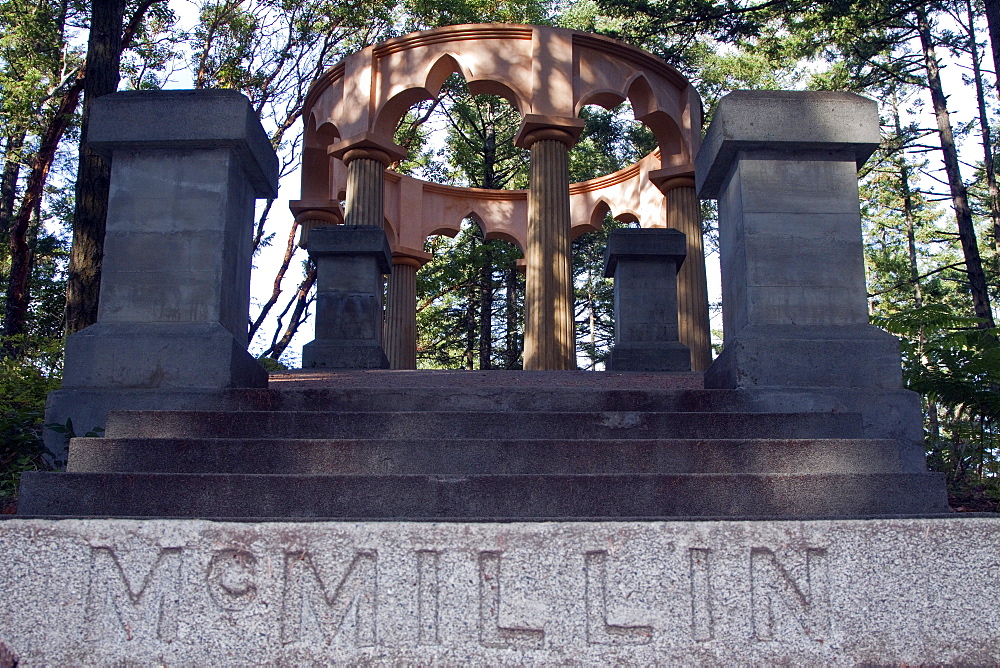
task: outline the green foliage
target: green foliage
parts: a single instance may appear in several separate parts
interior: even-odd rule
[[[0,360],[0,509],[15,499],[21,472],[48,468],[49,464],[43,459],[46,452],[42,439],[44,408],[47,393],[57,388],[59,383],[58,367],[62,347],[56,342],[27,341],[21,343],[20,348],[33,351],[33,355],[20,359],[9,358]]]
[[[288,366],[277,360],[265,356],[261,356],[257,358],[258,363],[269,373],[273,373],[288,370]]]
[[[500,241],[483,242],[482,233],[474,223],[466,223],[455,238],[432,237],[424,248],[435,257],[417,273],[418,367],[423,368],[456,369],[500,368],[505,369],[520,368],[523,320],[523,276],[516,270],[516,260],[522,255],[514,245]],[[490,314],[483,320],[484,299]]]
[[[418,30],[441,26],[474,23],[509,23],[544,24],[549,22],[553,2],[541,2],[532,0],[405,0],[402,7],[407,31]]]
[[[1000,344],[996,330],[980,329],[977,319],[958,315],[945,304],[932,304],[873,319],[876,323],[901,338],[905,386],[923,395],[927,416],[928,461],[932,468],[946,473],[953,503],[981,510],[1000,510]]]

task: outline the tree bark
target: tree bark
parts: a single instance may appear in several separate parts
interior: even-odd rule
[[[14,204],[16,200],[17,182],[19,177],[22,160],[21,152],[26,134],[24,130],[14,129],[5,146],[5,159],[3,171],[0,177],[0,233],[6,242],[13,219]]]
[[[905,157],[900,150],[899,158],[899,177],[902,200],[904,219],[906,226],[910,280],[914,288],[915,305],[919,310],[923,305],[923,300],[917,258],[915,235],[915,228],[916,224],[912,189],[910,182],[911,174],[910,165],[906,162]],[[897,137],[902,141],[903,132],[897,104],[895,90],[892,97],[892,106],[894,125]]]
[[[981,60],[975,34],[975,20],[971,0],[966,0],[970,54],[973,62],[974,83],[976,90],[983,150],[984,154],[984,168],[987,184],[988,193],[987,197],[992,223],[995,250],[1000,256],[1000,191],[998,187],[992,145],[991,131],[985,99],[985,88],[982,75]]]
[[[83,112],[73,228],[73,239],[68,272],[66,311],[66,334],[78,331],[96,322],[97,318],[101,268],[107,213],[107,203],[110,185],[110,165],[88,147],[87,138],[91,103],[101,96],[116,92],[120,78],[120,65],[125,5],[125,0],[93,1],[85,75]]]
[[[517,295],[519,286],[517,266],[515,262],[504,270],[505,290],[506,294],[505,305],[505,343],[506,347],[504,367],[509,370],[515,370],[520,368],[520,348],[518,341]]]
[[[306,276],[300,285],[293,300],[294,306],[289,323],[280,339],[276,337],[272,345],[262,354],[278,362],[300,326],[308,316],[306,309],[310,301],[309,294],[316,281],[317,275],[316,267],[310,263],[310,267]],[[280,315],[278,325],[280,329]]]
[[[962,247],[976,316],[981,320],[980,326],[984,328],[994,328],[995,324],[990,303],[987,286],[966,188],[962,179],[957,152],[942,84],[926,10],[922,6],[916,10],[917,26],[921,42],[932,102],[937,122],[944,163],[956,216],[959,236]]]
[[[984,0],[985,10],[992,48],[994,63],[994,71],[999,78],[1000,76],[1000,0]]]
[[[484,370],[492,368],[492,320],[493,298],[493,266],[492,241],[484,241],[482,254],[483,262],[479,269],[479,369]]]
[[[472,266],[466,284],[468,291],[465,312],[465,348],[463,352],[465,370],[473,370],[475,366],[475,350],[477,339],[477,310],[478,288]],[[474,256],[476,241],[474,237],[471,241],[470,258]]]

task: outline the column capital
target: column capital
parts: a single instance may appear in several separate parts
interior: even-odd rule
[[[289,209],[297,221],[312,217],[319,220],[325,220],[339,217],[338,222],[332,224],[341,224],[343,221],[343,214],[341,206],[339,202],[335,200],[321,199],[312,199],[308,200],[289,200]]]
[[[340,225],[344,224],[344,214],[338,201],[331,200],[297,200],[289,202],[289,207],[300,229],[298,245],[302,248],[307,248],[309,231],[318,227]]]
[[[722,97],[697,157],[697,186],[699,197],[706,199],[717,199],[738,153],[744,151],[765,150],[782,152],[790,155],[821,151],[833,151],[860,167],[880,144],[878,107],[874,101],[851,93],[807,91],[737,91]]]
[[[431,254],[426,252],[404,247],[398,247],[392,251],[392,265],[411,266],[418,270],[433,258]]]
[[[406,152],[399,146],[392,141],[371,133],[365,133],[333,143],[328,149],[328,155],[337,158],[348,164],[356,159],[371,159],[382,163],[386,167],[391,163],[405,158]]]
[[[530,148],[532,144],[540,140],[549,139],[559,141],[570,148],[576,143],[583,130],[585,123],[583,119],[533,114],[526,114],[523,118],[522,122],[515,138],[515,145],[521,148]]]
[[[656,170],[651,170],[648,174],[649,180],[665,195],[671,190],[680,187],[695,188],[695,174],[693,165],[685,165],[681,166],[674,166]]]

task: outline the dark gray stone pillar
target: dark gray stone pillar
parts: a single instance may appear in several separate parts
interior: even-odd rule
[[[856,169],[870,157],[880,141],[877,103],[849,93],[817,92],[739,91],[721,99],[696,161],[696,182],[700,197],[718,199],[723,309],[724,349],[705,374],[705,387],[747,390],[743,394],[755,410],[860,412],[866,438],[896,438],[901,444],[901,464],[910,472],[926,471],[919,395],[903,389],[898,341],[889,334],[869,325]]]
[[[605,255],[604,276],[614,278],[615,345],[608,360],[607,369],[617,371],[691,371],[691,357],[689,348],[679,342],[677,280],[677,273],[686,255],[686,237],[676,229],[620,229],[611,232]]]
[[[724,349],[706,373],[706,386],[718,388],[767,387],[837,387],[894,389],[902,387],[898,343],[892,336],[868,324],[868,316],[856,168],[865,162],[879,144],[879,122],[876,102],[851,94],[765,91],[739,91],[722,99],[697,160],[697,180],[700,197],[718,199],[723,308]]]
[[[98,322],[67,338],[62,389],[49,393],[45,422],[72,425],[79,434],[104,425],[109,410],[186,408],[207,410],[218,406],[229,387],[266,387],[267,373],[247,351],[250,276],[255,199],[277,196],[278,159],[247,98],[231,90],[121,92],[95,100],[88,133],[91,145],[112,163]],[[67,445],[64,435],[46,429],[45,444],[59,461]]]
[[[247,352],[250,272],[255,199],[277,196],[277,157],[246,97],[232,90],[122,92],[95,100],[89,130],[90,145],[111,161],[112,168],[98,322],[67,339],[63,388],[213,388],[266,386],[267,374]]]
[[[377,369],[390,367],[382,344],[382,275],[391,273],[391,252],[383,229],[371,226],[325,226],[311,230],[307,243],[308,252],[317,267],[316,339],[303,347],[303,368]]]

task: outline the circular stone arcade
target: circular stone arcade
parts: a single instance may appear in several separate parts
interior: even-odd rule
[[[415,368],[415,273],[431,257],[423,251],[425,239],[434,234],[456,234],[463,219],[474,217],[487,237],[512,241],[524,253],[526,277],[524,369],[575,369],[570,240],[599,227],[607,214],[650,228],[674,228],[686,235],[686,258],[677,275],[678,340],[690,349],[692,369],[705,371],[710,361],[708,310],[699,203],[694,189],[694,157],[700,144],[701,102],[696,90],[676,70],[643,51],[601,36],[542,26],[488,24],[446,27],[408,35],[362,50],[325,72],[306,98],[301,199],[290,203],[319,271],[338,272],[330,253],[346,254],[343,244],[310,243],[312,229],[330,225],[384,229],[391,255],[391,269],[378,257],[378,238],[367,243],[372,273],[390,272],[384,327],[378,279],[369,280],[369,303],[354,307],[336,301],[321,279],[317,303],[317,339],[303,351],[303,367],[378,368]],[[529,190],[491,190],[442,186],[385,170],[405,153],[392,139],[400,119],[418,101],[435,98],[450,75],[461,74],[473,94],[495,94],[508,100],[522,117],[515,145],[531,150]],[[626,100],[656,138],[657,148],[634,165],[612,174],[580,183],[569,183],[567,155],[583,129],[580,109],[593,103],[611,109]],[[369,333],[367,341],[358,344],[360,331]]]

